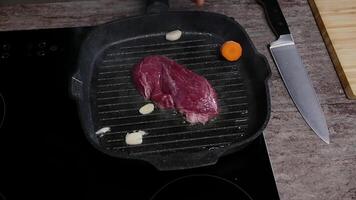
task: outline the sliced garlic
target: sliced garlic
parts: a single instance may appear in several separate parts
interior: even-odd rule
[[[97,135],[103,134],[111,131],[111,128],[109,127],[104,127],[102,128],[97,131],[96,132]]]
[[[154,104],[150,103],[149,103],[145,105],[140,108],[139,111],[142,115],[144,115],[152,113],[154,110]]]
[[[173,31],[166,33],[166,40],[171,41],[175,41],[179,39],[180,39],[180,38],[182,35],[182,31],[178,30],[174,30],[176,31]]]
[[[140,131],[135,131],[131,133],[127,133],[125,139],[126,144],[131,145],[135,145],[142,144],[143,140],[143,136],[147,134],[145,131],[144,131],[138,130]]]

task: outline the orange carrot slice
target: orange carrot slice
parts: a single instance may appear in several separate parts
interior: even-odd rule
[[[242,48],[240,44],[236,42],[232,41],[226,41],[221,47],[221,53],[223,57],[229,61],[236,61],[241,57],[242,53]]]

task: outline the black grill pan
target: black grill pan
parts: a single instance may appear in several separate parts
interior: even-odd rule
[[[83,127],[89,140],[96,148],[105,153],[116,157],[145,160],[162,170],[184,169],[208,165],[216,163],[219,157],[225,154],[236,151],[245,146],[261,134],[269,119],[270,111],[269,94],[267,84],[267,80],[270,74],[270,70],[265,58],[257,52],[248,36],[241,26],[232,19],[220,14],[194,11],[184,12],[171,12],[167,11],[119,20],[96,27],[89,35],[82,45],[79,58],[79,70],[73,77],[72,92],[77,98]],[[157,109],[150,115],[141,115],[138,111],[140,107],[148,102],[136,90],[131,78],[131,71],[134,65],[147,55],[165,55],[208,79],[217,92],[219,104],[221,111],[217,118],[205,125],[191,125],[185,122],[181,115],[169,110],[161,110]],[[222,43],[227,40],[236,40],[243,46],[243,57],[236,62],[228,62],[220,57],[219,50]],[[147,132],[141,145],[130,146],[125,143],[125,135],[135,130],[143,130]],[[165,33],[177,29],[183,30],[183,35],[178,41],[170,42],[165,40]],[[162,11],[167,7],[165,1],[149,1],[148,11],[155,12]],[[96,131],[104,127],[111,127],[111,132],[97,135]]]

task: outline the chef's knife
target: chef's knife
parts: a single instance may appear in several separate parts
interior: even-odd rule
[[[297,108],[305,120],[315,133],[324,141],[329,144],[329,133],[324,114],[322,110],[314,89],[306,71],[305,67],[297,50],[292,36],[290,32],[286,21],[280,8],[277,0],[255,0],[262,5],[265,11],[266,17],[272,30],[279,39],[270,44],[270,51],[280,73],[283,81],[289,93]]]

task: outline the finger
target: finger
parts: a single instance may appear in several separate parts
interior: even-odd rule
[[[194,0],[194,1],[198,6],[202,6],[204,4],[205,0]]]

